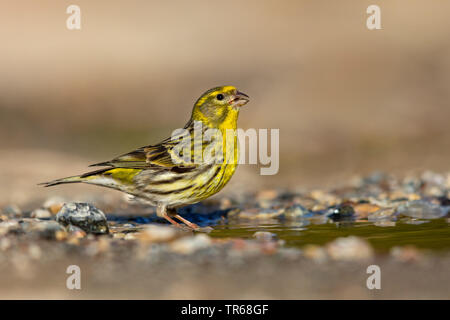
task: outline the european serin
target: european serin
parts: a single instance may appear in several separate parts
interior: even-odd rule
[[[180,220],[193,230],[200,227],[177,214],[176,208],[184,205],[196,203],[213,195],[222,189],[228,182],[236,170],[238,156],[237,139],[235,131],[237,127],[237,120],[240,108],[249,101],[249,97],[232,86],[223,86],[208,90],[198,99],[194,105],[191,117],[185,126],[184,134],[176,135],[155,145],[146,146],[108,161],[92,165],[107,167],[80,175],[56,180],[42,184],[48,187],[60,184],[81,182],[116,189],[146,201],[157,207],[157,215],[166,219],[175,226],[180,226],[173,218]],[[200,145],[196,136],[199,126],[203,135],[208,129],[215,129],[221,139],[200,139]],[[206,160],[202,157],[198,158],[196,150],[202,153],[206,150],[211,150],[212,157]],[[227,142],[227,130],[233,132],[232,143]],[[180,152],[181,141],[188,141],[189,145]],[[187,161],[183,150],[191,157]]]

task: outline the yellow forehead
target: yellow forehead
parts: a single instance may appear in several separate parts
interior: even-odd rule
[[[222,86],[224,87],[220,87],[214,88],[210,90],[205,93],[205,96],[210,97],[214,97],[218,94],[222,93],[223,94],[234,92],[237,89],[233,86]]]
[[[216,96],[219,94],[224,94],[231,93],[235,91],[236,91],[236,87],[232,86],[223,86],[221,87],[217,87],[209,90],[204,93],[199,99],[196,104],[198,105],[202,104],[208,99]]]

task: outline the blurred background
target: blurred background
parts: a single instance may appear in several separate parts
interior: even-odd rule
[[[89,164],[109,159],[138,147],[158,142],[187,121],[194,101],[206,90],[217,85],[233,84],[252,98],[241,112],[239,126],[243,128],[280,128],[280,172],[274,176],[260,176],[257,166],[241,166],[227,190],[234,185],[285,187],[294,186],[307,188],[336,183],[348,177],[370,173],[375,170],[398,174],[424,170],[445,171],[449,169],[450,151],[450,89],[450,1],[401,0],[393,1],[196,1],[155,1],[22,0],[0,2],[0,151],[0,204],[23,203],[33,196],[82,191],[104,193],[103,189],[87,186],[73,186],[50,189],[38,188],[35,183],[84,172]],[[66,29],[66,8],[72,4],[80,5],[82,30]],[[380,5],[382,30],[366,29],[366,8],[372,4]]]

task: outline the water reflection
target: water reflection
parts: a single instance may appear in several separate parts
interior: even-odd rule
[[[364,238],[370,242],[377,251],[386,251],[395,246],[408,245],[412,245],[422,248],[437,250],[450,249],[450,233],[449,224],[446,219],[424,220],[415,220],[414,224],[410,219],[401,220],[393,224],[387,224],[387,226],[377,225],[371,222],[366,221],[362,222],[350,221],[346,221],[322,223],[313,219],[304,219],[293,221],[279,221],[274,219],[266,221],[248,221],[232,220],[219,225],[216,225],[210,235],[217,238],[242,238],[251,239],[254,233],[260,231],[266,231],[274,233],[281,239],[285,241],[286,246],[301,247],[307,244],[315,244],[322,245],[333,240],[338,237],[344,237],[352,235],[358,236]]]

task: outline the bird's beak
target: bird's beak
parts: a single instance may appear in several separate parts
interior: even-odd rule
[[[241,92],[237,90],[232,101],[231,102],[232,105],[236,107],[240,107],[244,105],[250,101],[249,96],[244,93]]]

